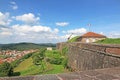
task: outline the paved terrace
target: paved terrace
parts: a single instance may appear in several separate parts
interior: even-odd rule
[[[52,74],[48,75],[38,75],[34,76],[20,77],[12,77],[8,78],[10,77],[0,78],[0,80],[120,80],[120,67],[116,67],[116,68],[100,69],[85,71],[78,72],[68,73],[60,74],[56,74],[50,75]]]

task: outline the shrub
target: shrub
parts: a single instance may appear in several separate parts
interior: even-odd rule
[[[11,76],[13,73],[13,69],[11,65],[9,64],[11,63],[5,62],[4,63],[0,65],[0,76],[2,77],[7,76]]]
[[[45,53],[46,49],[44,48],[42,48],[39,53],[37,53],[32,56],[33,62],[35,65],[41,65],[42,61],[45,57]]]
[[[68,58],[65,58],[62,63],[63,67],[66,69],[68,69]]]
[[[49,62],[52,64],[55,64],[60,65],[62,63],[63,59],[64,58],[52,58],[52,60],[51,58]]]
[[[64,55],[65,56],[68,51],[68,47],[63,47],[62,50],[62,55]]]

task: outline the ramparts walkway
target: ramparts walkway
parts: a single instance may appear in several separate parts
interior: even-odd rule
[[[100,69],[85,71],[77,72],[69,73],[59,74],[53,75],[55,74],[51,75],[38,75],[34,76],[20,77],[12,77],[8,78],[10,77],[0,78],[0,80],[120,80],[120,67],[115,67],[117,68],[110,68],[104,69]]]

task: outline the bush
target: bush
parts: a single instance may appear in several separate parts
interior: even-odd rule
[[[4,63],[0,65],[0,76],[2,77],[7,76],[11,76],[13,73],[13,69],[11,65],[9,64],[11,63],[5,62]]]
[[[39,53],[37,53],[32,56],[33,62],[35,65],[41,65],[43,58],[44,60],[45,54],[46,49],[44,48],[42,48]]]
[[[68,47],[63,47],[62,50],[62,55],[64,55],[65,56],[68,51]]]
[[[60,65],[62,63],[63,59],[64,58],[52,58],[52,60],[51,58],[49,62],[52,64]]]
[[[63,67],[66,69],[68,69],[68,58],[65,58],[62,63]]]

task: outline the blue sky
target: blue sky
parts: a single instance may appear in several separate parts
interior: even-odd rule
[[[68,36],[73,32],[73,36],[80,35],[81,35],[87,32],[90,31],[106,35],[108,37],[116,38],[120,38],[120,0],[0,0],[0,43],[9,43],[26,42],[43,43],[50,42],[54,43],[59,42],[66,41]],[[91,23],[91,27],[87,25]]]

